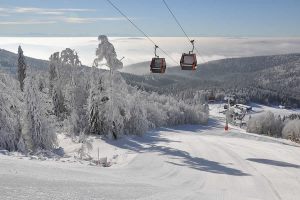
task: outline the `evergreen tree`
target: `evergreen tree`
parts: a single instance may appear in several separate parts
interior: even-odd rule
[[[96,69],[93,69],[94,73],[93,79],[91,83],[91,86],[89,98],[89,129],[91,133],[97,134],[101,134],[105,135],[105,126],[107,123],[103,117],[101,115],[106,114],[103,112],[107,112],[105,108],[106,108],[108,100],[109,100],[108,96],[105,90],[104,84],[102,78],[99,73]],[[99,76],[95,76],[96,73]]]
[[[20,87],[22,92],[24,89],[24,80],[26,76],[26,68],[27,68],[24,55],[23,56],[23,51],[21,47],[20,45],[18,48],[18,79],[20,83]]]
[[[35,151],[41,149],[50,150],[56,145],[57,141],[56,133],[53,130],[46,115],[46,107],[36,84],[37,82],[35,78],[30,76],[25,79],[25,103],[26,107],[25,122],[25,132],[26,138],[24,138],[28,149]]]
[[[51,96],[52,94],[54,86],[56,80],[57,82],[58,77],[57,66],[59,62],[59,52],[57,52],[52,54],[49,60],[50,60],[49,69],[49,88]]]
[[[66,48],[66,49],[62,51],[60,56],[60,60],[63,65],[68,65],[72,67],[78,67],[82,66],[81,61],[80,62],[79,57],[76,51],[69,48]]]
[[[2,148],[11,151],[15,151],[19,150],[18,145],[21,138],[20,110],[20,106],[21,102],[20,103],[19,98],[20,90],[17,81],[8,75],[0,73],[0,149]],[[21,151],[24,149],[20,149]]]
[[[59,52],[55,52],[55,53],[51,55],[50,59],[49,72],[49,79],[50,95],[51,95],[54,108],[54,113],[59,119],[63,119],[63,115],[67,110],[65,104],[65,100],[63,88],[62,88],[64,84],[65,81],[63,76],[62,78],[62,73],[60,72],[62,67],[61,61],[60,57]]]

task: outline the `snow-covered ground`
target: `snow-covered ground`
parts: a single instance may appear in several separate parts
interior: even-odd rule
[[[126,137],[117,141],[108,140],[104,141],[98,138],[93,138],[94,149],[91,153],[96,157],[98,146],[100,151],[100,157],[107,156],[109,160],[116,161],[113,165],[107,168],[89,165],[85,162],[73,162],[71,158],[78,147],[69,138],[62,135],[59,136],[61,145],[65,148],[66,154],[72,156],[58,160],[29,160],[27,157],[0,155],[0,188],[1,200],[12,199],[214,199],[241,199],[245,200],[264,199],[277,200],[275,199],[294,200],[299,199],[300,193],[300,147],[288,141],[276,139],[257,135],[244,133],[239,130],[233,128],[228,132],[223,132],[223,123],[211,118],[209,126],[180,126],[173,128],[163,128],[152,131],[141,137]]]

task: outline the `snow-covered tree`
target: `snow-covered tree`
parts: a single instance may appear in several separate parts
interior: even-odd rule
[[[55,85],[53,93],[52,98],[54,109],[54,114],[60,119],[62,119],[64,117],[64,113],[66,113],[65,99],[62,91],[61,84],[59,84],[59,82]]]
[[[94,62],[94,71],[96,76],[93,76],[94,79],[91,85],[91,88],[89,100],[89,118],[90,130],[93,132],[98,132],[98,134],[108,135],[112,135],[116,140],[118,136],[124,133],[124,122],[126,118],[129,114],[129,111],[127,111],[126,100],[122,94],[125,94],[127,90],[127,85],[121,76],[116,70],[123,68],[123,63],[118,59],[113,45],[109,42],[106,36],[101,35],[97,38],[102,42],[98,45],[96,52],[97,57]],[[105,66],[109,67],[110,72],[106,72],[102,74],[99,74],[99,70],[95,69],[104,62]]]
[[[64,118],[64,114],[66,111],[65,98],[63,92],[63,82],[65,81],[64,77],[61,76],[62,73],[60,73],[62,66],[60,59],[59,52],[56,52],[51,55],[50,59],[49,72],[49,84],[50,94],[52,98],[54,109],[54,114],[60,119]]]
[[[37,81],[33,76],[28,76],[25,80],[25,104],[26,108],[24,120],[25,130],[25,142],[28,149],[35,151],[41,149],[50,150],[56,145],[57,141],[56,133],[54,131],[45,112],[46,112],[46,107],[37,86]]]
[[[80,62],[79,57],[76,51],[69,48],[66,48],[66,49],[62,51],[60,56],[60,60],[63,65],[68,65],[74,67],[78,67],[82,66],[81,61]]]
[[[107,102],[109,98],[104,85],[103,78],[96,69],[93,69],[93,79],[91,82],[91,86],[90,90],[88,106],[89,118],[89,130],[91,133],[98,134],[104,134],[106,121],[100,116],[104,114]]]
[[[87,131],[88,129],[88,125],[87,104],[87,100],[89,93],[88,85],[86,81],[87,77],[83,79],[84,74],[80,74],[76,73],[77,74],[74,74],[72,79],[71,82],[68,94],[69,94],[70,104],[70,134],[74,136]]]
[[[66,80],[64,89],[66,98],[66,102],[70,116],[70,134],[74,136],[74,135],[78,135],[87,131],[88,129],[87,101],[89,93],[89,76],[82,71],[82,65],[78,55],[76,51],[68,48],[61,52],[60,60],[63,68],[68,69],[69,73],[69,76],[64,78]]]
[[[0,149],[5,149],[11,151],[15,151],[19,150],[23,151],[25,149],[21,147],[23,146],[18,146],[19,142],[21,145],[23,140],[21,135],[20,112],[20,103],[21,103],[19,99],[18,94],[20,90],[15,80],[8,75],[4,74],[0,72]]]
[[[106,80],[106,84],[110,84],[109,90],[110,88],[109,95],[109,99],[108,104],[109,108],[109,112],[106,118],[110,119],[112,126],[110,126],[110,128],[109,132],[116,140],[120,135],[124,134],[125,121],[130,118],[129,103],[135,103],[133,102],[129,102],[127,98],[126,98],[128,94],[128,87],[126,83],[122,77],[119,72],[115,72],[113,76],[110,79],[112,80]],[[106,75],[105,77],[107,78],[110,76]]]
[[[52,95],[53,90],[55,83],[56,82],[58,78],[58,74],[57,67],[59,64],[59,52],[58,52],[51,54],[49,61],[50,59],[49,70],[49,86],[50,94]]]
[[[94,66],[98,67],[105,58],[106,64],[106,66],[113,70],[118,70],[123,68],[123,64],[118,58],[117,60],[117,55],[114,47],[113,44],[110,43],[106,35],[101,35],[97,38],[100,42],[96,51],[96,55],[97,57],[94,61]]]
[[[20,45],[18,48],[18,79],[20,83],[20,87],[22,92],[24,89],[24,80],[26,76],[26,70],[27,66],[25,60],[25,58],[23,54],[23,51]]]
[[[58,52],[53,53],[50,58],[49,73],[49,83],[50,93],[52,96],[54,107],[54,111],[56,116],[61,120],[65,118],[67,114],[71,114],[73,119],[80,117],[73,115],[77,112],[73,110],[79,108],[74,106],[78,104],[76,102],[75,104],[76,98],[82,99],[82,97],[78,96],[84,93],[77,93],[81,90],[85,90],[85,88],[80,88],[82,82],[82,78],[76,76],[80,75],[78,68],[82,66],[81,62],[78,55],[76,51],[69,48],[67,48],[60,53]],[[87,98],[87,94],[83,97]]]
[[[109,72],[102,73],[101,75],[98,69],[94,69],[94,79],[91,84],[90,94],[89,99],[89,116],[90,132],[103,135],[112,135],[116,139],[120,135],[124,133],[124,122],[128,117],[129,113],[127,105],[127,100],[123,97],[126,93],[127,89],[126,83],[122,79],[120,75],[116,74],[113,77],[109,76]]]

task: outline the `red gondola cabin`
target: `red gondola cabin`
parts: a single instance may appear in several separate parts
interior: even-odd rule
[[[182,70],[196,70],[197,68],[197,61],[196,54],[192,53],[186,54],[187,53],[183,53],[180,61],[180,65]]]
[[[165,58],[161,58],[155,57],[154,59],[153,57],[150,65],[150,71],[153,73],[165,73],[166,67],[166,65]]]

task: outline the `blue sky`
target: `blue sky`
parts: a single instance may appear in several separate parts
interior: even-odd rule
[[[300,37],[300,0],[166,0],[186,31],[191,36],[210,36],[243,37],[259,36],[268,37]],[[105,34],[111,36],[142,36],[138,31],[104,0],[0,0],[0,36],[95,36],[101,34]],[[150,36],[183,36],[183,34],[164,5],[161,0],[111,0],[123,11],[143,30]]]

